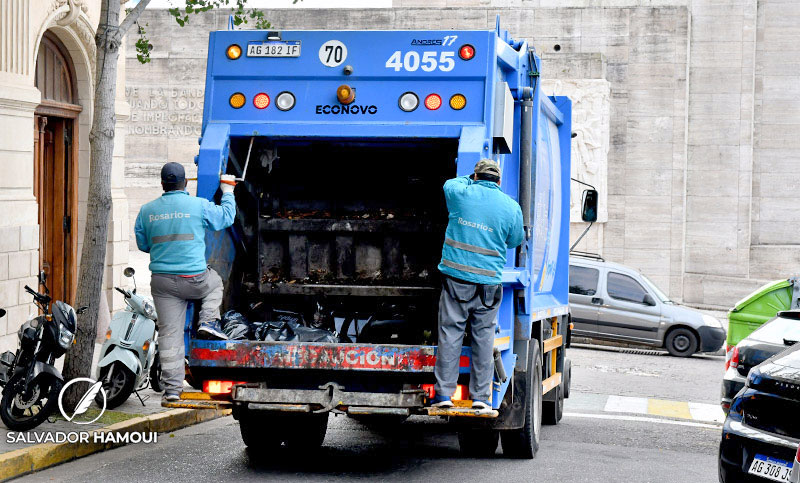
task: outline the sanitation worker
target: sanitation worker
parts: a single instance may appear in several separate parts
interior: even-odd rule
[[[206,338],[227,339],[220,326],[220,306],[223,294],[223,285],[220,276],[207,265],[205,254],[205,229],[217,231],[231,226],[234,220],[236,208],[233,192],[235,183],[233,175],[221,175],[220,189],[223,193],[220,206],[205,199],[192,196],[186,191],[185,171],[181,164],[170,162],[161,167],[161,182],[164,192],[160,197],[142,206],[135,223],[135,233],[138,249],[150,254],[151,290],[158,317],[159,342],[159,355],[162,368],[162,381],[165,391],[162,402],[179,401],[184,378],[184,329],[188,300],[201,300],[197,336]]]
[[[525,238],[520,205],[500,190],[501,172],[498,163],[484,158],[476,164],[473,175],[449,179],[443,186],[449,216],[439,269],[443,277],[439,308],[438,345],[435,367],[435,396],[432,401],[433,407],[453,407],[451,398],[456,390],[462,343],[467,325],[470,324],[472,356],[469,390],[473,409],[483,414],[492,410],[490,399],[493,376],[493,354],[495,323],[502,296],[501,273],[506,261],[507,250],[519,246]]]

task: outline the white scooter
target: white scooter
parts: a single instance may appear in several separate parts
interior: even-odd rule
[[[103,383],[106,399],[106,408],[112,409],[124,403],[132,393],[136,393],[143,405],[144,401],[138,393],[149,385],[157,392],[163,391],[160,383],[161,367],[158,356],[157,342],[158,334],[156,327],[157,314],[152,299],[136,294],[135,278],[133,291],[115,287],[125,298],[126,309],[114,315],[101,350],[101,356],[97,369],[97,379]],[[127,267],[123,273],[126,277],[133,277],[135,272],[132,267]]]

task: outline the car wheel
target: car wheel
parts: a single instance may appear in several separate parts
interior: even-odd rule
[[[678,357],[689,357],[697,351],[698,345],[698,341],[697,337],[692,331],[687,328],[680,327],[671,330],[666,336],[665,345],[668,352],[672,355]]]

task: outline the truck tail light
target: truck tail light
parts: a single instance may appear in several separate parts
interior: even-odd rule
[[[210,394],[230,394],[232,391],[232,387],[237,384],[245,384],[241,381],[208,380],[203,382],[203,392]]]
[[[229,100],[231,107],[238,109],[242,107],[245,104],[246,100],[245,96],[241,93],[234,93]]]
[[[232,44],[227,48],[226,53],[227,57],[232,60],[236,60],[237,59],[241,56],[242,52],[242,50],[240,46],[236,44]]]
[[[419,99],[415,93],[411,92],[406,92],[400,96],[398,102],[399,106],[403,111],[408,112],[412,112],[418,107],[419,103]]]
[[[276,96],[275,104],[278,109],[282,111],[286,111],[291,110],[294,106],[296,101],[294,96],[291,92],[283,91]]]
[[[472,59],[475,55],[475,48],[469,44],[465,44],[460,47],[458,52],[461,59],[467,61]]]
[[[441,97],[437,94],[429,94],[425,99],[424,103],[426,108],[430,110],[437,110],[441,107],[442,101]]]
[[[265,93],[258,93],[253,99],[253,103],[255,107],[259,109],[263,109],[269,106],[270,102],[269,96]]]
[[[467,101],[465,96],[461,94],[455,94],[450,98],[449,103],[450,107],[455,110],[462,110],[465,106]]]
[[[469,394],[468,387],[464,385],[457,385],[456,389],[454,393],[451,398],[453,400],[466,400],[469,398]],[[427,397],[431,399],[436,396],[433,384],[422,384],[421,388],[425,392]]]
[[[739,363],[739,350],[738,346],[733,348],[730,359],[726,361],[726,370],[730,368],[738,369]]]

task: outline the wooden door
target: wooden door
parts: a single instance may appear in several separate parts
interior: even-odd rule
[[[39,207],[40,247],[39,267],[47,274],[47,284],[54,299],[74,302],[77,274],[77,225],[78,159],[77,133],[78,117],[82,109],[77,103],[77,95],[75,85],[75,72],[68,51],[55,35],[47,31],[42,39],[37,56],[35,84],[42,94],[41,104],[35,109],[34,126],[35,157],[34,162],[34,191]]]
[[[73,158],[73,119],[50,116],[36,116],[34,120],[37,124],[35,184],[35,188],[39,209],[40,243],[40,267],[47,275],[47,284],[54,299],[72,302],[74,287],[75,255],[73,247],[73,228],[75,216],[75,207],[72,199],[76,165]]]

